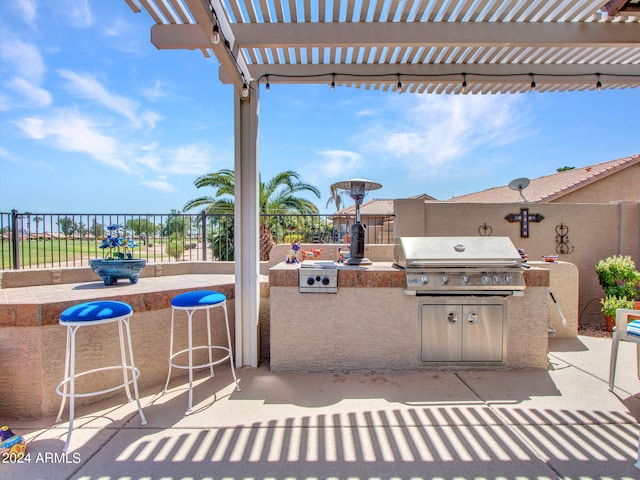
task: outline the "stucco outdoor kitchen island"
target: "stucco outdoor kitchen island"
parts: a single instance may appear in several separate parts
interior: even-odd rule
[[[272,370],[384,370],[447,367],[528,368],[547,369],[549,310],[549,271],[542,268],[524,269],[525,288],[520,296],[488,297],[471,295],[451,296],[418,296],[405,294],[405,271],[390,262],[376,262],[367,266],[337,265],[337,293],[300,293],[299,280],[300,264],[288,264],[283,262],[272,267],[269,272],[270,298],[270,365]],[[502,305],[504,314],[500,328],[501,339],[490,339],[501,343],[500,358],[487,361],[423,362],[421,342],[421,312],[433,306],[444,305],[450,307],[457,303],[483,306],[489,304]]]

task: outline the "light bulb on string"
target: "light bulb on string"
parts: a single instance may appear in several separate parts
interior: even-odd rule
[[[533,74],[530,74],[532,80],[530,86],[530,91],[533,92],[536,90],[536,84],[535,79]]]
[[[464,94],[466,94],[467,90],[467,84],[466,77],[466,73],[463,73],[463,80],[461,88],[461,92]]]
[[[213,24],[213,30],[210,39],[213,44],[217,44],[220,43],[220,32],[219,27],[216,23],[214,26]]]
[[[334,91],[336,86],[335,81],[335,74],[332,74],[331,90]]]
[[[598,72],[597,76],[597,80],[596,87],[598,91],[601,91],[602,87],[602,83],[600,79],[600,75]]]
[[[266,78],[266,83],[265,85],[266,91],[270,91],[269,77],[267,75]]]
[[[397,86],[397,90],[399,94],[402,93],[403,84],[402,83],[400,79],[400,74],[397,74],[398,78]]]
[[[242,92],[242,97],[247,98],[249,95],[249,88],[247,84],[248,83],[243,83]]]

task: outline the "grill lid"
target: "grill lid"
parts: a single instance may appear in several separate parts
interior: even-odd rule
[[[499,268],[520,267],[523,260],[509,237],[397,237],[395,241],[394,255],[396,264],[402,268],[466,267],[470,268],[489,267]]]

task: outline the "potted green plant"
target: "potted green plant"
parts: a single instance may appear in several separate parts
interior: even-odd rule
[[[612,332],[615,325],[615,320],[616,310],[621,308],[628,309],[634,309],[635,302],[624,297],[618,297],[611,295],[607,295],[605,298],[600,300],[601,310],[605,317],[607,324],[607,331]]]
[[[614,255],[598,262],[595,267],[599,282],[604,291],[605,296],[614,296],[620,298],[625,297],[631,300],[637,300],[640,294],[639,285],[640,287],[640,272],[636,271],[634,262],[630,256]]]
[[[137,283],[139,274],[146,265],[146,259],[133,259],[133,249],[139,246],[132,238],[121,236],[120,231],[124,228],[120,225],[112,225],[108,227],[108,234],[103,240],[99,248],[103,250],[103,258],[90,260],[90,265],[93,271],[97,273],[103,280],[105,285],[112,285],[117,283],[118,279],[128,279],[133,284]]]

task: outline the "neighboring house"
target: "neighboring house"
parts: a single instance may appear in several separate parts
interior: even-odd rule
[[[394,199],[372,199],[360,206],[361,221],[367,228],[365,239],[365,243],[393,243],[393,231]],[[339,231],[343,234],[347,234],[351,224],[355,223],[355,204],[336,212],[335,217],[330,217],[333,221],[335,230]],[[426,201],[432,201],[437,200],[426,194],[420,194],[407,198],[414,199],[423,199]]]
[[[628,157],[584,167],[577,167],[573,169],[537,178],[531,179],[530,183],[522,192],[527,202],[534,203],[608,203],[612,201],[638,201],[640,197],[640,153]],[[491,188],[478,192],[454,197],[446,201],[456,203],[518,203],[523,201],[518,191],[505,186]]]

